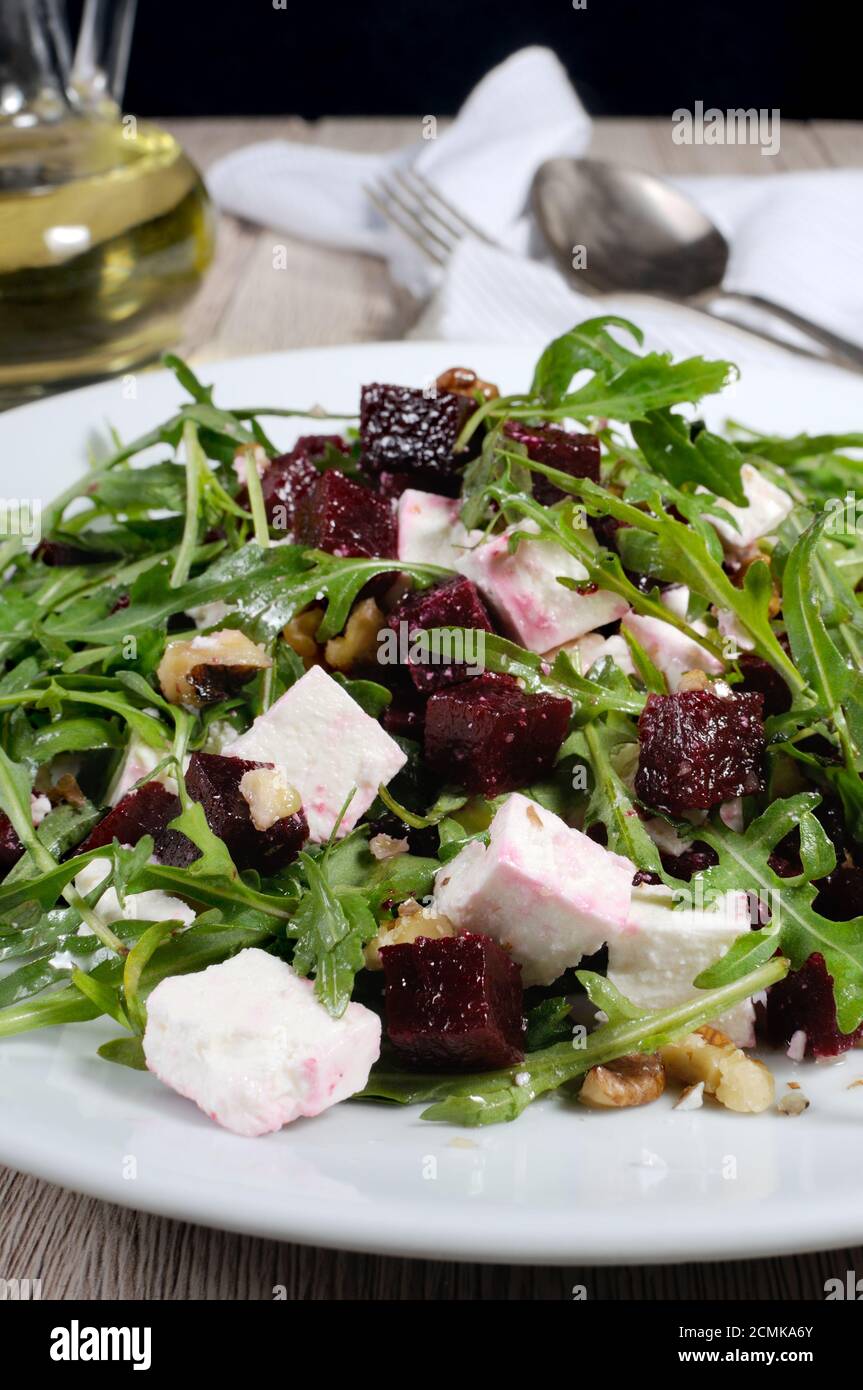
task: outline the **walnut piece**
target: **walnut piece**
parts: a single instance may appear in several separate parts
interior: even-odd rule
[[[298,813],[302,805],[300,794],[288,781],[282,769],[276,767],[252,769],[244,774],[239,785],[240,792],[249,806],[252,822],[258,831],[264,832],[277,822]]]
[[[749,1057],[719,1030],[705,1025],[678,1042],[660,1048],[660,1054],[670,1077],[689,1086],[703,1082],[705,1092],[713,1096],[725,1107],[740,1113],[761,1113],[773,1103],[775,1089],[773,1076],[766,1066],[757,1059]]]
[[[595,1066],[587,1073],[578,1098],[587,1105],[604,1108],[630,1108],[648,1103],[658,1098],[665,1089],[665,1070],[659,1054],[636,1054],[626,1055],[604,1065]]]
[[[697,668],[685,672],[681,675],[677,688],[677,693],[693,690],[705,690],[710,688],[710,680],[705,672]]]
[[[445,371],[438,376],[435,384],[438,390],[468,397],[472,400],[476,400],[476,394],[478,391],[484,401],[499,398],[499,388],[494,384],[481,379],[472,369],[461,367],[454,367]]]
[[[323,617],[323,609],[316,606],[294,615],[283,629],[284,640],[300,657],[307,669],[320,659],[320,650],[314,638]]]
[[[355,666],[374,664],[377,654],[378,634],[385,625],[384,615],[373,598],[368,598],[355,605],[349,617],[343,634],[328,641],[325,648],[326,660],[331,667],[342,672],[347,672]]]
[[[421,908],[413,898],[400,905],[398,917],[387,927],[379,931],[378,935],[366,944],[364,949],[366,968],[373,970],[382,970],[379,950],[384,947],[411,943],[422,937],[438,939],[456,936],[455,928],[450,919],[430,908]]]
[[[256,644],[238,629],[223,629],[207,635],[168,643],[157,671],[162,692],[169,702],[180,705],[196,707],[216,701],[254,677],[257,672],[272,667],[272,662],[264,648]]]

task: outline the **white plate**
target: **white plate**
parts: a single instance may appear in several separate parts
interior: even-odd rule
[[[863,1187],[860,1180],[863,1088],[847,1089],[863,1069],[863,1054],[853,1053],[838,1065],[778,1064],[780,1090],[793,1074],[813,1102],[802,1118],[736,1116],[712,1106],[692,1113],[673,1112],[671,1098],[629,1113],[589,1114],[554,1098],[538,1103],[513,1125],[462,1131],[420,1122],[418,1110],[352,1103],[263,1139],[245,1141],[218,1129],[192,1106],[146,1075],[107,1065],[94,1055],[99,1042],[117,1033],[115,1025],[97,1022],[0,1041],[0,1161],[98,1197],[173,1217],[270,1237],[395,1254],[509,1262],[640,1262],[742,1257],[824,1248],[863,1241]],[[412,343],[368,345],[260,356],[204,369],[225,405],[352,406],[364,380],[423,384],[452,363],[469,363],[510,391],[527,383],[536,353],[532,348]],[[161,373],[100,385],[0,416],[3,493],[51,499],[82,465],[88,436],[110,420],[127,440],[162,420],[183,396],[172,379]],[[821,367],[756,370],[703,412],[713,424],[730,415],[769,432],[863,428],[863,388],[859,379]],[[300,430],[291,421],[273,421],[272,434],[286,446]]]

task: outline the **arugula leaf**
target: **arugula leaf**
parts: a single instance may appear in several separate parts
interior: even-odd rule
[[[740,506],[748,505],[741,479],[743,456],[734,444],[705,429],[699,431],[695,438],[691,438],[688,424],[682,417],[668,410],[650,412],[646,420],[633,422],[632,434],[650,466],[678,487],[688,483],[700,483],[714,493]]]
[[[297,933],[293,960],[294,968],[302,975],[315,974],[316,995],[334,1018],[342,1017],[351,999],[354,977],[364,965],[363,946],[377,934],[377,923],[360,891],[356,889],[332,887],[326,874],[326,860],[316,861],[304,852],[300,856],[309,886],[294,916],[293,925]]]

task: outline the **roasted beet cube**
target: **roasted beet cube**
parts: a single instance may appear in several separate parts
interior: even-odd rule
[[[723,696],[707,690],[689,690],[666,696],[650,694],[639,721],[640,757],[635,782],[636,795],[646,804],[674,815],[692,809],[707,809],[730,798],[754,793],[761,788],[764,741],[761,694],[753,693]]]
[[[435,693],[427,704],[424,743],[426,761],[434,773],[473,792],[491,796],[524,787],[549,772],[567,731],[571,710],[570,701],[545,694],[530,695],[516,685],[483,675]]]
[[[600,442],[593,434],[569,432],[555,425],[529,425],[511,419],[504,427],[504,433],[513,440],[524,445],[529,459],[577,478],[587,478],[598,483],[600,472]],[[542,475],[533,473],[533,495],[542,505],[551,505],[567,497],[572,497]]]
[[[450,476],[456,472],[453,449],[464,420],[475,408],[475,404],[462,396],[444,390],[430,396],[418,389],[376,383],[365,386],[361,393],[360,428],[362,466],[371,473],[421,473]]]
[[[262,493],[269,524],[275,530],[286,533],[293,532],[298,505],[322,475],[316,465],[332,450],[347,455],[349,446],[341,435],[316,435],[301,436],[289,452],[271,459],[261,478]],[[249,506],[248,491],[244,485],[238,494],[238,502],[245,507]]]
[[[419,938],[413,943],[384,947],[380,952],[385,978],[386,1027],[390,1041],[411,1065],[421,1069],[455,1071],[489,1070],[514,1065],[523,1060],[524,1028],[522,1009],[521,967],[489,936],[466,934],[442,939]]]
[[[419,690],[430,692],[477,674],[483,663],[482,638],[473,637],[460,644],[461,652],[457,653],[453,642],[451,655],[461,654],[469,660],[445,664],[431,659],[432,653],[428,653],[429,660],[423,661],[421,653],[410,654],[410,638],[416,631],[447,627],[493,631],[489,616],[474,584],[462,575],[434,588],[407,595],[395,608],[388,619],[388,625],[399,638],[399,644],[407,649],[409,674]]]
[[[193,753],[186,775],[186,784],[189,795],[203,806],[208,825],[224,842],[238,869],[253,869],[263,874],[275,874],[295,858],[308,836],[308,825],[303,811],[279,819],[265,831],[258,830],[252,820],[249,804],[239,786],[246,772],[273,765],[231,757],[202,753]]]
[[[24,848],[11,822],[5,813],[0,812],[0,874],[5,875],[23,855]]]
[[[421,738],[425,720],[426,706],[426,698],[411,683],[403,687],[394,688],[392,701],[385,709],[381,717],[382,726],[389,734],[415,739]]]
[[[457,473],[447,476],[424,470],[411,473],[403,472],[394,473],[386,471],[376,474],[367,471],[367,476],[374,491],[382,497],[397,501],[406,490],[424,491],[453,498],[459,497],[461,485],[461,476]]]
[[[660,852],[663,869],[671,876],[689,882],[694,875],[718,864],[718,855],[713,848],[702,841],[693,841],[689,847],[679,854]]]
[[[774,1046],[786,1048],[796,1032],[806,1033],[806,1052],[816,1057],[831,1057],[847,1050],[863,1037],[863,1025],[850,1035],[840,1032],[837,1021],[832,978],[820,953],[814,953],[799,970],[789,973],[787,977],[769,989],[763,1026],[766,1037]]]
[[[397,555],[395,513],[391,502],[374,494],[336,470],[331,469],[322,474],[300,502],[296,517],[296,539],[298,543],[339,556],[373,557],[390,558]]]
[[[785,713],[791,706],[791,691],[783,679],[768,662],[754,653],[741,653],[738,662],[743,679],[739,689],[746,692],[760,693],[764,698],[764,717]]]
[[[115,838],[121,845],[135,845],[145,835],[151,835],[156,841],[163,835],[169,822],[180,814],[180,800],[159,781],[150,781],[126,794],[92,830],[84,842],[77,847],[76,853],[82,853],[111,844]]]
[[[86,549],[64,541],[45,539],[38,544],[33,552],[33,558],[50,567],[63,567],[98,564],[116,558],[116,552],[112,553]]]
[[[815,910],[822,916],[834,921],[848,921],[863,915],[863,869],[848,865],[840,865],[827,877],[818,883],[818,893],[813,903]]]

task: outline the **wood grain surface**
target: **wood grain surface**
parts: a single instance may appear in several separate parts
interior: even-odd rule
[[[44,1299],[272,1299],[276,1289],[298,1300],[570,1300],[574,1285],[584,1285],[588,1299],[822,1299],[825,1279],[863,1270],[863,1249],[844,1250],[771,1260],[638,1267],[560,1268],[464,1265],[342,1253],[245,1238],[125,1210],[0,1167],[0,1279],[41,1279]],[[327,251],[227,217],[221,220],[215,266],[188,314],[182,350],[200,362],[267,350],[401,337],[414,321],[419,307],[392,287],[385,266],[373,258]],[[672,144],[669,121],[625,120],[596,121],[591,154],[663,173],[749,173],[769,177],[780,171],[863,164],[863,124],[783,122],[780,153],[766,160],[756,148],[679,146]],[[166,121],[204,170],[220,154],[256,139],[277,137],[351,149],[383,150],[419,138],[420,119],[322,121],[315,124],[286,119]],[[273,245],[287,246],[287,269],[273,270]]]

